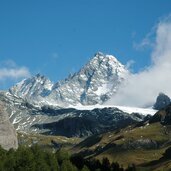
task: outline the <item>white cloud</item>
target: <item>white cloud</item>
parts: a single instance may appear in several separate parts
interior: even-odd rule
[[[142,50],[147,47],[151,47],[150,48],[155,46],[154,41],[151,39],[154,37],[155,31],[155,27],[153,27],[149,33],[143,38],[141,42],[138,43],[136,42],[133,43],[133,47],[137,50]]]
[[[153,52],[151,56],[152,65],[145,69],[145,70],[133,75],[129,76],[128,81],[120,88],[118,92],[108,103],[111,104],[123,105],[136,106],[141,106],[141,107],[153,104],[159,92],[163,92],[170,96],[171,98],[171,22],[170,17],[160,22],[157,24],[156,31],[156,38],[154,43]]]
[[[9,60],[1,62],[0,71],[0,80],[4,80],[8,79],[15,80],[23,78],[30,76],[30,72],[29,72],[28,68],[27,68],[23,66],[20,66],[22,67],[17,66],[15,62],[11,60]]]
[[[135,62],[134,60],[130,60],[126,63],[126,67],[128,70],[132,70],[132,66],[136,63]]]
[[[26,77],[28,77],[30,74],[27,68],[23,67],[19,68],[13,68],[15,69],[9,68],[4,68],[0,69],[0,79],[10,78],[13,79],[13,78],[16,79]]]

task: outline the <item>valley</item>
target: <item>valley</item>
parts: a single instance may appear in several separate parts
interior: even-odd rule
[[[66,79],[55,84],[40,74],[24,80],[11,88],[7,91],[0,91],[0,100],[6,110],[7,114],[17,133],[19,147],[31,148],[37,145],[42,149],[46,151],[55,152],[61,150],[66,150],[70,152],[72,156],[81,156],[87,161],[97,160],[102,161],[105,157],[112,163],[117,163],[125,169],[133,164],[137,170],[157,170],[158,166],[157,161],[162,163],[161,168],[169,168],[169,162],[170,158],[164,159],[165,151],[171,147],[171,130],[169,97],[161,93],[157,98],[155,105],[147,108],[143,108],[124,106],[111,105],[107,104],[107,100],[114,95],[127,78],[128,71],[124,70],[124,66],[114,57],[100,53],[96,53],[94,57],[79,71]],[[74,97],[73,93],[79,95]]]
[[[67,1],[53,0],[49,1],[43,0],[16,1],[10,0],[8,1],[0,1],[0,171],[171,171],[171,40],[171,0],[153,0],[147,1],[127,0],[81,0]]]

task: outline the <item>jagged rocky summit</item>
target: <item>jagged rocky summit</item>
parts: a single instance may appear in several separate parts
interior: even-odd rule
[[[62,106],[77,105],[90,105],[101,104],[108,100],[117,90],[122,82],[125,80],[129,72],[114,56],[110,55],[106,55],[102,53],[98,52],[84,67],[80,69],[80,71],[70,76],[66,79],[58,82],[54,84],[47,78],[38,74],[31,78],[26,79],[22,81],[13,87],[9,90],[12,95],[19,97],[28,101],[32,103],[39,103],[40,106],[46,104]]]
[[[153,109],[159,110],[163,108],[164,108],[170,104],[171,104],[171,100],[170,97],[169,97],[163,93],[159,93],[159,94],[153,107],[155,108]]]

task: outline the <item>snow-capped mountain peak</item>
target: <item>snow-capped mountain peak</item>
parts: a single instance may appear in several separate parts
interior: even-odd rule
[[[66,79],[58,82],[54,84],[49,80],[45,77],[38,74],[32,78],[26,79],[22,81],[15,86],[10,89],[10,92],[15,95],[25,99],[34,100],[34,102],[39,101],[38,103],[43,102],[49,103],[53,105],[78,105],[78,104],[87,105],[101,104],[107,100],[116,92],[120,85],[125,79],[129,73],[127,69],[112,55],[106,55],[98,51],[94,56],[84,67],[80,69],[80,71],[70,76]]]
[[[119,61],[112,55],[110,55],[106,54],[106,55],[101,52],[97,52],[92,59],[93,60],[98,60],[100,62],[107,60],[110,61],[110,60],[115,62],[118,63]]]
[[[9,91],[14,95],[25,99],[30,99],[35,98],[39,96],[46,96],[51,90],[53,86],[53,83],[48,79],[44,76],[39,74],[36,74],[36,75],[30,78],[26,79],[23,80],[11,88],[10,89]]]

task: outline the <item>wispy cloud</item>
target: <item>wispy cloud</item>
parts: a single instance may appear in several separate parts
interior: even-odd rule
[[[126,63],[126,67],[128,70],[132,70],[132,66],[136,63],[135,62],[134,60],[130,60]]]
[[[171,17],[167,17],[159,22],[155,28],[155,33],[156,37],[154,42],[153,43],[153,51],[151,57],[151,65],[144,70],[136,74],[132,75],[130,75],[127,81],[119,90],[117,94],[113,96],[111,100],[107,103],[112,104],[122,105],[137,106],[141,106],[141,107],[149,105],[154,103],[155,99],[159,92],[163,92],[170,96],[171,98]],[[151,46],[148,42],[143,44],[145,44]]]
[[[135,48],[137,50],[143,50],[143,49],[148,47],[153,48],[155,46],[153,38],[155,35],[154,36],[155,32],[155,29],[157,28],[153,27],[149,33],[139,42],[133,42],[133,48]]]
[[[15,80],[23,78],[28,77],[30,76],[30,72],[28,68],[24,66],[17,66],[17,64],[12,60],[8,60],[0,62],[1,63],[0,68],[0,80],[4,80],[8,79]]]

